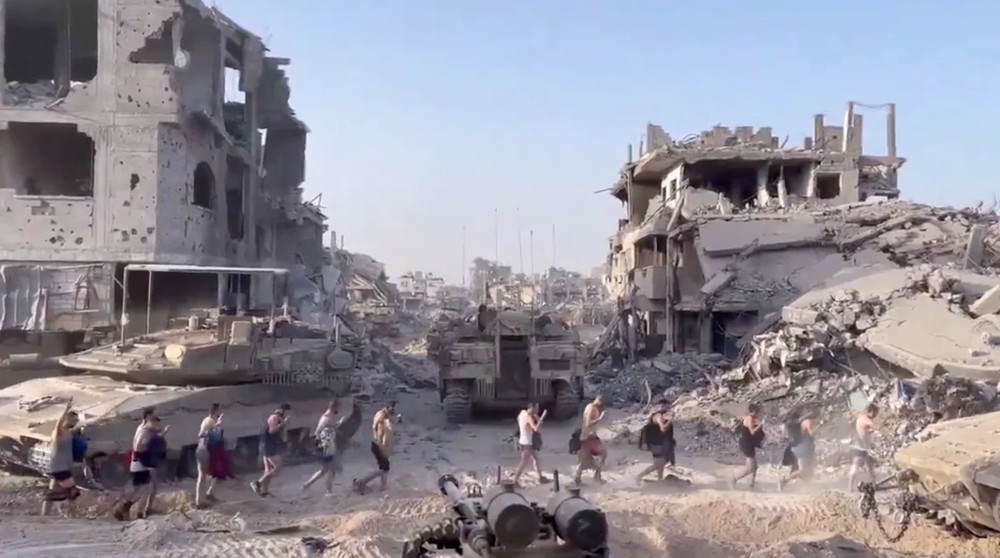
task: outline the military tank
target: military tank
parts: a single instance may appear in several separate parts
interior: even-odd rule
[[[502,310],[481,306],[477,311],[458,319],[451,319],[442,314],[428,336],[428,355],[439,365],[439,389],[447,420],[452,423],[467,423],[479,410],[514,410],[523,408],[530,402],[540,403],[553,419],[562,420],[574,417],[578,410],[582,394],[585,362],[585,350],[576,332],[554,314],[535,315],[530,312],[506,309]]]
[[[941,422],[928,427],[930,439],[910,445],[896,452],[894,461],[903,472],[899,476],[916,497],[920,507],[954,527],[961,527],[977,536],[1000,536],[1000,444],[996,443],[1000,436],[1000,411]]]
[[[200,424],[213,404],[219,404],[224,415],[222,425],[235,470],[257,468],[259,438],[266,416],[284,401],[293,406],[287,430],[291,456],[307,456],[314,449],[310,438],[316,419],[334,398],[353,414],[337,435],[342,440],[351,438],[361,424],[361,410],[350,395],[359,346],[346,340],[333,340],[324,332],[285,320],[222,315],[215,318],[192,317],[183,321],[183,325],[59,358],[63,367],[80,371],[80,375],[33,379],[0,391],[0,460],[42,473],[47,463],[51,429],[69,399],[84,425],[89,457],[99,465],[97,475],[102,483],[118,484],[126,478],[125,456],[144,409],[153,407],[163,423],[170,426],[168,459],[163,465],[165,478],[196,476],[194,451]]]

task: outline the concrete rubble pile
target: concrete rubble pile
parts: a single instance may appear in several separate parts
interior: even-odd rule
[[[681,354],[667,353],[651,359],[644,359],[620,368],[605,364],[591,369],[587,384],[588,396],[600,393],[608,403],[619,406],[634,403],[647,403],[650,398],[654,401],[662,397],[672,401],[687,393],[705,394],[715,386],[717,376],[729,368],[729,362],[724,356],[716,354]]]

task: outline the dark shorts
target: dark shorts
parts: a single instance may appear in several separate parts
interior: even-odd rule
[[[278,442],[270,442],[266,441],[262,445],[262,455],[267,458],[280,457],[284,454],[285,444]]]
[[[375,442],[372,442],[370,448],[372,453],[376,460],[379,470],[383,472],[388,472],[390,469],[390,464],[389,460],[382,452]]]
[[[663,460],[672,465],[675,465],[675,443],[670,443],[669,442],[651,446],[650,449],[652,456],[654,460]]]
[[[518,449],[521,451],[525,451],[532,450],[536,451],[533,445],[527,445],[519,443],[518,444]]]
[[[131,472],[131,481],[133,486],[137,487],[146,485],[150,483],[152,479],[152,472],[147,470],[143,471]]]
[[[877,462],[870,452],[865,450],[855,449],[853,452],[854,459],[865,465],[873,467],[875,466]]]
[[[71,471],[57,471],[55,472],[51,472],[47,474],[48,477],[58,482],[66,481],[72,478],[73,476]]]

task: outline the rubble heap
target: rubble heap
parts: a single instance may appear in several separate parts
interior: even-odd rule
[[[588,391],[592,394],[600,393],[608,403],[619,406],[631,403],[647,403],[649,399],[656,400],[662,397],[672,401],[681,395],[693,391],[699,394],[707,393],[718,382],[715,378],[730,367],[729,361],[720,354],[682,354],[666,353],[655,358],[636,362],[621,369],[608,365],[594,367],[588,377]]]

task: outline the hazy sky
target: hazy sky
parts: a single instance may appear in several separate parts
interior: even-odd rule
[[[461,281],[463,226],[467,227],[467,258],[494,255],[494,207],[500,212],[499,258],[519,268],[516,216],[520,207],[524,269],[530,270],[528,231],[534,229],[534,266],[539,271],[553,262],[552,224],[556,224],[556,264],[583,271],[601,263],[622,208],[609,194],[592,192],[611,186],[626,157],[628,142],[637,144],[647,121],[659,123],[677,139],[717,124],[767,126],[796,145],[811,131],[813,114],[823,112],[831,124],[842,122],[845,102],[897,103],[898,153],[908,159],[899,183],[905,197],[928,202],[958,204],[993,198],[998,191],[993,133],[1000,132],[1000,5],[981,0],[903,0],[816,2],[781,0],[645,0],[310,0],[217,0],[215,5],[264,38],[275,56],[289,56],[293,106],[309,126],[306,194],[321,194],[331,229],[344,236],[347,249],[366,252],[385,262],[392,278],[408,270],[430,271]],[[865,150],[884,155],[884,115],[865,109]]]

